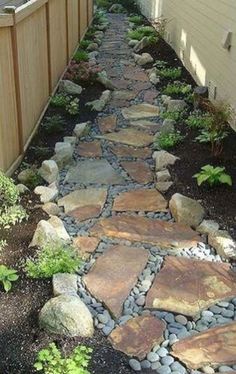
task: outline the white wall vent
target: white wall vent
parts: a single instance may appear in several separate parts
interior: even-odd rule
[[[209,86],[208,84],[209,90],[209,97],[211,100],[215,100],[217,96],[217,87],[215,82],[211,80],[210,82],[209,80]]]

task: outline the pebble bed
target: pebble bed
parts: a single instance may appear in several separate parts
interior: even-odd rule
[[[164,335],[165,339],[162,344],[154,347],[144,360],[140,362],[134,358],[129,360],[130,367],[137,372],[150,368],[158,374],[182,374],[189,373],[194,374],[201,373],[212,374],[216,372],[222,372],[236,370],[236,366],[222,366],[218,368],[206,367],[199,371],[190,371],[170,354],[171,346],[180,339],[197,334],[210,328],[228,323],[236,320],[236,298],[229,301],[222,301],[204,311],[193,320],[183,315],[171,313],[166,311],[151,311],[144,308],[147,294],[156,275],[161,269],[165,256],[171,255],[217,262],[222,262],[221,257],[207,244],[201,243],[196,247],[180,251],[166,250],[147,244],[133,243],[123,240],[114,240],[104,237],[91,257],[85,262],[78,275],[79,296],[88,307],[94,319],[94,323],[97,329],[102,330],[105,336],[109,335],[116,326],[123,324],[133,317],[145,314],[151,314],[164,320],[167,325]],[[118,320],[114,320],[108,310],[87,291],[81,277],[91,269],[97,258],[103,254],[112,244],[122,244],[139,248],[146,248],[149,252],[149,259],[146,267],[125,302],[122,317]],[[126,186],[108,186],[108,192],[107,201],[101,215],[103,217],[109,217],[120,213],[112,212],[112,205],[115,197],[121,192],[139,188],[154,188],[154,182],[145,186],[134,183],[124,170],[120,166],[118,159],[110,150],[108,141],[102,140],[103,157],[127,180]],[[99,219],[92,219],[78,223],[72,218],[61,213],[60,217],[63,221],[68,232],[72,238],[78,235],[89,236],[88,231]],[[60,196],[64,196],[78,188],[86,187],[81,184],[63,184],[67,171],[63,170],[60,175]],[[127,127],[127,123],[121,115],[121,110],[108,107],[99,117],[114,114],[118,117],[119,128]],[[154,213],[138,212],[129,214],[170,221],[174,221],[169,213]],[[92,141],[99,133],[97,124],[92,124],[91,133],[82,141]],[[142,102],[143,92],[136,99],[131,101],[131,104],[137,104]],[[74,161],[82,160],[75,148]],[[152,159],[146,160],[154,170],[154,163]],[[156,104],[161,105],[160,99],[156,99]],[[120,62],[115,65],[118,70],[120,66]],[[102,185],[91,185],[95,188]]]

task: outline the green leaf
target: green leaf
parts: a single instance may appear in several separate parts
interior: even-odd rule
[[[34,368],[38,371],[39,371],[43,370],[43,366],[42,363],[38,362],[34,364]]]
[[[3,280],[2,282],[3,284],[4,289],[7,293],[12,287],[11,282],[7,280]]]
[[[224,184],[229,184],[227,185],[232,186],[232,180],[231,176],[225,173],[224,173],[219,177],[219,181]]]
[[[204,174],[200,174],[197,178],[198,187],[199,186],[201,186],[201,184],[208,180],[209,176],[210,175]]]

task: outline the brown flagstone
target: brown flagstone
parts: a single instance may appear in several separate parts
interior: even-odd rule
[[[130,90],[125,90],[117,91],[119,90],[112,92],[112,98],[115,100],[125,100],[129,101],[135,98],[137,94],[137,93]]]
[[[209,365],[213,366],[226,365],[231,365],[236,364],[236,322],[234,322],[229,324],[213,328],[191,337],[189,337],[179,341],[172,346],[173,350],[172,354],[186,364],[188,368],[197,369]]]
[[[103,236],[123,239],[138,242],[149,243],[168,249],[177,248],[188,248],[194,246],[201,241],[201,237],[189,227],[181,224],[168,222],[160,220],[150,219],[145,217],[121,215],[113,217],[102,219],[95,224],[90,231],[91,235],[101,238]]]
[[[203,310],[215,304],[216,302],[236,296],[236,274],[230,269],[230,265],[225,263],[218,263],[206,261],[195,260],[171,256],[166,258],[162,270],[157,274],[153,284],[147,295],[146,304],[146,308],[164,309],[172,312],[194,317]]]
[[[128,107],[130,104],[130,102],[126,100],[124,100],[114,99],[110,101],[109,106],[112,107],[117,108],[121,108]]]
[[[83,256],[82,257],[86,259],[87,258],[96,250],[100,241],[100,240],[94,237],[88,237],[78,236],[73,240],[73,244],[76,249],[78,249],[79,253]]]
[[[136,82],[132,84],[132,86],[133,90],[134,90],[138,93],[145,90],[150,89],[152,86],[153,85],[149,82]]]
[[[112,332],[109,337],[109,339],[114,348],[115,349],[120,351],[131,357],[136,357],[142,361],[155,345],[162,343],[164,339],[163,334],[165,330],[166,326],[165,322],[153,316],[140,316],[132,319],[127,322],[123,325],[116,328]]]
[[[156,90],[147,90],[144,94],[144,101],[148,103],[153,104],[155,97],[156,99],[159,94]]]
[[[150,148],[137,148],[119,144],[115,144],[110,147],[110,148],[113,153],[118,157],[123,158],[129,158],[129,157],[133,158],[137,158],[144,159],[151,158],[152,154],[152,152]]]
[[[135,285],[139,276],[145,267],[148,260],[148,253],[146,250],[118,245],[119,246],[113,246],[97,259],[94,265],[87,275],[83,277],[86,286],[90,293],[98,300],[104,303],[106,306],[117,319],[121,316],[123,308],[123,304],[132,289]]]
[[[162,125],[157,123],[146,120],[135,120],[137,121],[132,121],[131,120],[130,125],[140,129],[148,131],[154,134],[161,129]]]
[[[151,117],[155,117],[159,115],[159,111],[160,111],[158,106],[155,106],[147,103],[143,103],[141,104],[137,104],[133,105],[126,109],[124,109],[123,108],[122,113],[125,119],[139,119]]]
[[[111,81],[114,86],[118,89],[127,89],[130,83],[128,80],[122,79],[112,79]]]
[[[130,80],[132,80],[144,82],[148,82],[149,79],[147,75],[144,71],[140,70],[133,69],[135,68],[133,67],[126,67],[124,74],[124,78]]]
[[[104,139],[111,141],[128,145],[136,147],[144,147],[151,144],[153,141],[153,137],[146,133],[132,128],[127,128],[119,131],[103,135],[104,136],[99,136],[99,138]]]
[[[123,161],[122,163],[121,161],[121,166],[125,169],[132,179],[141,184],[145,184],[150,183],[153,181],[154,175],[150,169],[148,164],[143,161]]]
[[[100,118],[99,118],[98,122],[99,128],[102,134],[109,132],[111,132],[115,130],[117,123],[117,117],[112,115],[109,116]]]
[[[88,142],[84,142],[79,144],[78,147],[78,152],[79,156],[86,157],[101,157],[102,155],[102,151],[100,142],[95,140],[96,141]]]
[[[167,211],[167,206],[168,204],[165,198],[155,189],[142,189],[138,190],[131,190],[127,192],[120,193],[115,199],[113,207],[113,211],[143,211],[156,212]]]
[[[99,216],[101,212],[106,201],[107,193],[107,189],[101,188],[100,189],[96,188],[90,188],[86,189],[80,189],[73,192],[60,199],[58,202],[58,206],[63,206],[65,210],[65,213],[81,221]]]

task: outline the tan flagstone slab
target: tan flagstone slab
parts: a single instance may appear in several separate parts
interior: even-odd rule
[[[103,236],[128,240],[138,242],[150,243],[161,247],[170,249],[175,248],[188,248],[195,245],[201,241],[201,237],[194,231],[185,225],[158,220],[150,219],[145,217],[121,215],[103,219],[96,223],[90,231],[91,235],[101,238]]]
[[[154,133],[158,132],[161,128],[161,124],[157,124],[157,123],[146,120],[137,120],[135,121],[131,121],[130,124],[131,126]]]
[[[195,260],[171,256],[166,258],[162,270],[157,274],[153,284],[147,295],[146,302],[146,308],[161,309],[194,317],[203,310],[213,305],[219,301],[235,297],[236,295],[236,274],[230,269],[230,265],[225,263],[217,263],[206,261]]]
[[[128,145],[136,147],[144,147],[149,145],[154,142],[153,141],[153,137],[147,133],[130,128],[126,128],[128,129],[123,129],[117,132],[106,134],[98,137],[104,139],[111,141]]]
[[[117,117],[113,115],[108,116],[104,117],[98,119],[98,122],[99,128],[102,134],[109,132],[111,132],[115,130],[117,123]]]
[[[77,190],[69,194],[62,198],[58,201],[58,205],[64,207],[65,213],[81,221],[99,216],[103,208],[106,201],[107,195],[107,189],[101,188],[100,189],[96,188],[90,188],[84,189]]]
[[[102,152],[101,145],[99,141],[95,140],[96,141],[88,142],[84,142],[79,144],[78,147],[78,152],[79,156],[86,157],[100,157],[102,156]]]
[[[153,316],[140,316],[132,319],[127,322],[123,325],[118,327],[114,330],[112,332],[109,337],[109,340],[115,349],[120,351],[131,357],[136,357],[142,361],[155,345],[162,343],[164,339],[163,334],[165,330],[166,326],[165,322]]]
[[[167,206],[168,204],[165,198],[155,189],[142,189],[138,190],[131,190],[127,192],[120,193],[114,200],[113,210],[121,212],[124,211],[140,211],[159,212],[163,212],[167,211]]]
[[[152,117],[158,116],[160,111],[159,108],[159,107],[146,103],[141,104],[133,105],[126,109],[126,108],[122,110],[122,113],[125,119],[138,119]]]
[[[137,158],[144,159],[151,158],[152,154],[152,150],[149,148],[137,148],[119,144],[115,144],[110,147],[110,148],[113,154],[114,153],[117,157],[124,158]]]
[[[148,254],[146,250],[118,245],[119,246],[113,246],[97,259],[94,265],[87,275],[83,277],[86,286],[90,293],[98,300],[104,303],[114,316],[118,318],[121,316],[123,308],[123,304],[132,289],[135,285],[140,275],[145,267],[148,260]]]
[[[186,364],[188,368],[196,369],[201,368],[207,365],[215,366],[236,364],[236,322],[234,322],[229,324],[214,328],[208,330],[191,337],[189,337],[179,341],[172,346],[173,350],[172,354]]]
[[[121,162],[121,164],[122,168],[123,167],[133,180],[141,184],[145,184],[153,182],[154,176],[153,172],[151,171],[149,166],[146,162],[142,161],[125,161]]]
[[[96,250],[100,241],[100,240],[94,237],[89,237],[77,236],[73,241],[73,245],[79,252],[82,257],[86,259],[87,258]]]
[[[129,90],[124,90],[118,91],[118,90],[113,92],[112,97],[115,100],[124,100],[129,101],[133,99],[137,96],[137,93]]]
[[[125,179],[120,175],[116,171],[108,162],[107,160],[103,159],[101,160],[89,160],[79,161],[76,166],[70,168],[67,174],[65,181],[72,183],[77,183],[86,185],[91,184],[101,184],[108,185],[125,184]]]

